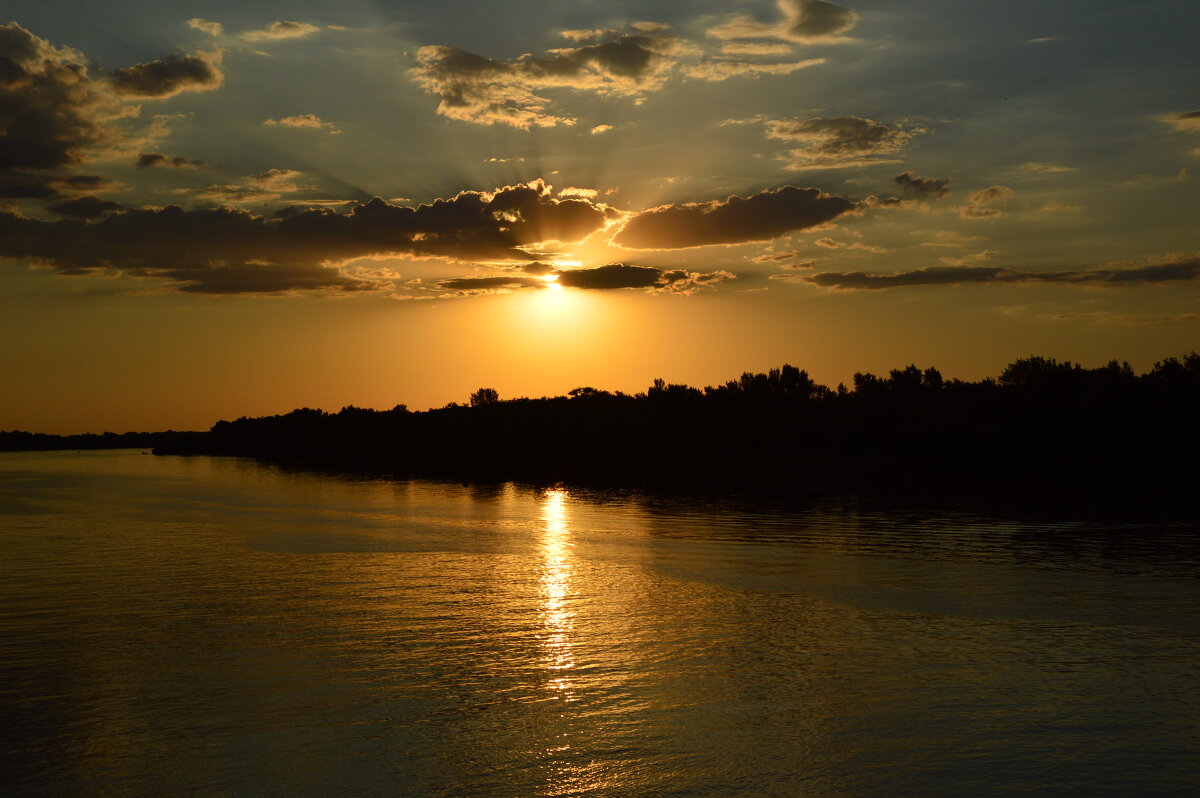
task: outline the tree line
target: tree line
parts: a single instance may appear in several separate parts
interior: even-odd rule
[[[788,365],[702,388],[656,380],[645,391],[632,394],[579,386],[564,396],[502,399],[494,388],[479,388],[465,402],[414,413],[401,404],[387,411],[346,406],[336,413],[302,407],[287,414],[218,422],[208,432],[176,437],[155,447],[156,453],[241,455],[322,466],[466,480],[534,480],[629,485],[682,485],[701,490],[745,487],[768,490],[1016,491],[1043,492],[1112,491],[1176,493],[1193,490],[1200,433],[1195,418],[1200,402],[1200,353],[1160,361],[1144,375],[1115,360],[1096,369],[1040,356],[1015,360],[999,376],[973,382],[944,378],[937,369],[908,366],[882,375],[855,373],[851,386],[818,385],[805,370]]]

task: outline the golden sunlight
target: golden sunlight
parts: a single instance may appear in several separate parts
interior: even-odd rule
[[[553,674],[548,685],[568,700],[574,700],[569,672],[575,665],[570,637],[573,624],[573,614],[569,607],[572,570],[570,561],[571,545],[566,504],[567,492],[562,489],[549,489],[544,494],[541,512],[544,529],[541,545],[543,554],[541,581],[543,633],[542,639],[543,659],[546,666]]]

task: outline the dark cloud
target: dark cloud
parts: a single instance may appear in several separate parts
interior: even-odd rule
[[[752,17],[744,15],[738,16],[709,30],[708,35],[724,40],[735,39],[777,39],[806,44],[829,44],[847,41],[842,35],[854,27],[860,17],[856,11],[819,0],[776,0],[782,19],[775,24],[762,24]]]
[[[536,276],[544,276],[554,273],[555,269],[552,265],[542,262],[532,262],[513,267],[513,270],[526,274]]]
[[[205,162],[201,160],[190,159],[179,156],[167,156],[160,153],[149,152],[140,154],[135,163],[136,167],[140,169],[165,167],[178,168],[201,168],[205,166]]]
[[[1200,278],[1200,257],[1190,256],[1157,261],[1134,267],[1038,272],[995,267],[969,266],[941,266],[896,273],[838,273],[830,272],[813,275],[806,281],[825,287],[849,290],[871,290],[919,286],[1009,283],[1045,283],[1118,287],[1185,281]]]
[[[294,209],[268,218],[228,207],[188,210],[175,206],[126,210],[91,223],[68,220],[53,222],[0,212],[0,256],[36,262],[70,275],[96,271],[118,271],[188,283],[190,291],[233,292],[240,277],[246,277],[246,292],[277,291],[316,287],[361,288],[366,283],[344,276],[335,266],[356,258],[394,256],[437,256],[466,260],[520,260],[529,257],[521,248],[549,240],[576,241],[602,226],[611,211],[584,199],[554,199],[545,184],[506,187],[491,193],[469,192],[416,207],[395,205],[377,198],[342,213],[326,208]]]
[[[830,221],[855,208],[854,203],[842,197],[822,193],[819,189],[787,186],[773,191],[765,191],[749,197],[733,195],[722,201],[669,205],[641,212],[630,219],[613,239],[613,244],[632,249],[671,249],[769,240],[793,231],[811,228]]]
[[[623,264],[611,264],[598,267],[550,270],[544,272],[542,263],[532,263],[516,268],[531,274],[554,275],[556,286],[585,290],[645,289],[651,292],[664,292],[688,294],[737,277],[726,271],[706,273],[689,272],[682,269],[663,270],[651,267]],[[538,277],[500,275],[496,276],[446,279],[435,284],[439,288],[465,292],[491,292],[510,289],[550,287],[551,283]]]
[[[76,165],[81,161],[83,151],[107,141],[110,134],[96,119],[105,110],[109,100],[89,75],[82,55],[72,50],[56,48],[15,23],[0,26],[0,173],[27,170],[55,170]]]
[[[948,184],[950,179],[940,179],[917,177],[913,171],[906,171],[894,177],[894,182],[905,193],[914,195],[937,198],[944,196],[949,191]]]
[[[161,59],[116,70],[111,74],[110,81],[113,88],[118,94],[132,98],[155,99],[169,98],[186,91],[205,91],[217,88],[223,83],[223,75],[220,69],[220,53],[200,52],[186,55],[172,54]]]
[[[660,88],[673,65],[670,55],[678,49],[678,42],[671,38],[645,34],[620,36],[612,41],[550,51],[540,56],[526,55],[512,61],[502,62],[449,46],[424,46],[417,51],[418,66],[409,73],[419,85],[440,98],[437,112],[448,118],[487,125],[504,124],[523,129],[576,123],[573,117],[555,115],[547,110],[551,100],[535,93],[544,89],[567,88],[607,95],[633,96]]]
[[[786,13],[790,25],[787,31],[788,38],[805,43],[817,43],[828,40],[850,30],[858,20],[858,12],[819,0],[781,0],[780,7]]]
[[[0,171],[0,199],[56,199],[65,194],[94,191],[100,190],[114,185],[112,181],[97,175],[74,175],[62,176]]]
[[[765,122],[768,137],[782,141],[801,143],[805,146],[787,152],[788,167],[793,170],[855,167],[894,162],[886,157],[901,150],[922,129],[904,129],[869,119],[851,116],[829,118],[791,119],[769,120]]]
[[[558,271],[558,283],[563,286],[585,289],[602,290],[628,288],[649,288],[658,284],[664,273],[657,268],[620,264],[611,264],[594,268],[565,270]]]
[[[61,201],[47,206],[48,210],[58,214],[70,217],[87,219],[101,216],[109,212],[120,210],[124,207],[119,203],[102,199],[93,195],[88,195],[77,198]]]

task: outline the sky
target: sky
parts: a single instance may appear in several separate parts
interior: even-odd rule
[[[625,2],[621,0],[265,1],[8,0],[0,33],[0,428],[62,433],[207,428],[217,420],[308,407],[436,407],[492,386],[504,397],[558,395],[580,386],[637,392],[659,377],[700,387],[791,362],[828,386],[913,363],[967,380],[996,375],[1008,361],[1035,354],[1099,366],[1114,357],[1142,370],[1200,347],[1200,7],[1191,1],[1023,0],[1002,3],[775,0]]]

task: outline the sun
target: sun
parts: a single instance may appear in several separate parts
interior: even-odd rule
[[[556,291],[560,291],[564,288],[558,281],[558,274],[548,274],[540,277],[545,282],[545,287],[552,289]]]

